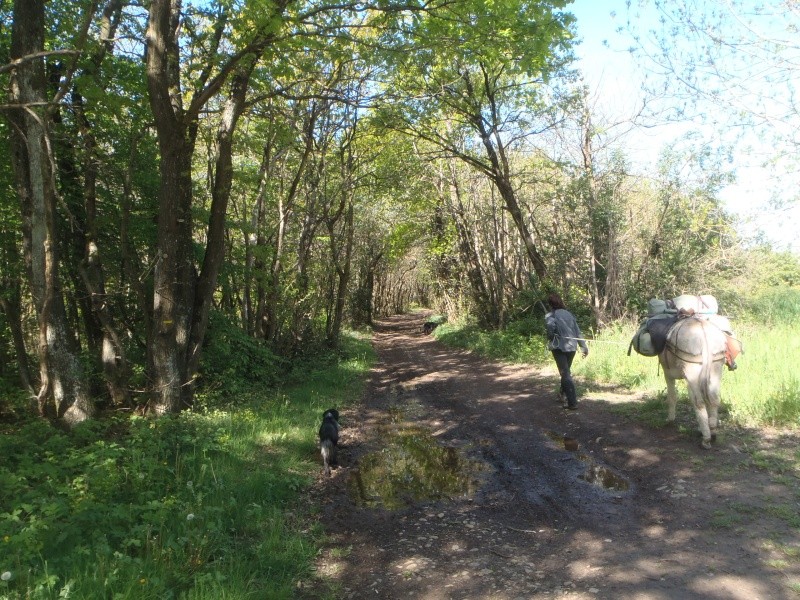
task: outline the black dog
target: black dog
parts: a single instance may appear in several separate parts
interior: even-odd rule
[[[339,412],[335,409],[331,408],[323,413],[323,420],[319,430],[320,445],[322,457],[324,465],[324,471],[326,475],[330,475],[331,469],[331,465],[337,465],[337,450],[339,434]]]

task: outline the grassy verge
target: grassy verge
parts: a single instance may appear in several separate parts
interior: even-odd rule
[[[541,365],[552,359],[544,341],[538,337],[522,335],[510,330],[500,331],[485,331],[473,325],[463,325],[446,323],[439,326],[434,332],[435,337],[444,344],[452,347],[467,348],[491,359],[515,363],[525,363]]]
[[[315,435],[322,411],[330,406],[345,406],[360,396],[360,385],[373,357],[368,341],[352,338],[343,358],[316,369],[296,373],[292,381],[280,389],[251,390],[230,398],[200,398],[204,408],[163,419],[112,417],[81,426],[69,433],[59,432],[38,419],[0,426],[0,599],[94,598],[125,599],[251,599],[292,597],[298,581],[309,579],[322,536],[302,498],[319,466]]]
[[[737,359],[739,368],[732,372],[724,371],[722,385],[723,407],[730,421],[740,426],[769,426],[800,427],[800,375],[794,365],[800,354],[800,323],[766,324],[743,322],[735,325],[736,335],[744,344],[744,354]],[[667,388],[656,358],[643,357],[633,352],[628,356],[628,345],[637,325],[620,323],[590,336],[590,357],[586,360],[576,360],[573,371],[576,376],[590,382],[618,385],[625,389],[644,392],[648,404],[659,404]],[[513,331],[483,332],[471,327],[448,324],[438,327],[434,335],[448,345],[468,348],[492,359],[548,366],[552,361],[543,335],[525,336]],[[678,382],[679,393],[686,397],[685,384]]]
[[[752,323],[740,323],[735,326],[737,336],[744,344],[745,353],[737,359],[738,369],[732,373],[724,369],[722,387],[722,402],[729,421],[741,426],[771,426],[800,427],[800,376],[793,367],[794,357],[800,356],[800,323],[784,324],[778,327]],[[633,353],[627,357],[627,343],[634,330],[633,326],[628,328],[617,326],[606,330],[597,336],[589,360],[576,362],[575,374],[596,382],[617,383],[627,388],[646,392],[648,398],[664,394],[666,386],[656,358],[643,357]],[[686,397],[685,385],[681,382],[678,389]]]

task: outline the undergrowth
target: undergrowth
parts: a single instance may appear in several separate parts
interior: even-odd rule
[[[300,500],[319,466],[315,436],[322,411],[330,406],[345,406],[360,396],[360,386],[373,355],[368,342],[350,337],[343,354],[315,369],[310,364],[282,387],[236,383],[234,395],[222,385],[199,396],[195,409],[176,416],[154,419],[116,415],[83,424],[69,432],[59,431],[43,420],[29,418],[0,426],[0,598],[7,600],[64,598],[155,599],[252,599],[293,597],[298,582],[312,577],[312,565],[322,534]]]

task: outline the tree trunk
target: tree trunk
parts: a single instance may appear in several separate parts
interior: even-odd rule
[[[120,237],[121,258],[120,273],[122,280],[121,289],[125,291],[132,290],[136,297],[140,309],[145,331],[144,340],[140,341],[146,350],[145,369],[148,374],[154,373],[152,347],[149,342],[152,338],[153,306],[153,296],[152,291],[139,275],[143,270],[142,263],[130,234],[130,220],[134,193],[132,179],[139,138],[135,133],[130,142],[130,150],[127,168],[123,178],[123,193],[121,201]],[[124,302],[119,304],[124,307]]]
[[[352,253],[354,236],[353,217],[353,208],[348,189],[342,192],[346,206],[344,210],[344,221],[341,235],[344,239],[341,247],[337,238],[336,223],[342,215],[342,210],[338,211],[334,218],[330,219],[327,224],[329,234],[333,272],[330,288],[331,302],[331,312],[326,329],[326,339],[329,346],[337,347],[344,318],[344,312],[351,270]]]
[[[594,156],[592,142],[592,128],[591,119],[588,109],[584,109],[581,125],[583,132],[581,149],[584,173],[588,189],[588,211],[590,223],[590,236],[586,248],[590,279],[590,286],[592,306],[595,319],[601,325],[604,321],[601,305],[605,303],[601,301],[601,285],[599,281],[597,268],[598,262],[595,221],[595,213],[597,209],[598,199],[597,183],[594,170]]]
[[[78,92],[73,91],[73,105],[84,149],[83,172],[83,195],[84,233],[81,251],[80,277],[87,291],[92,318],[87,322],[99,325],[99,331],[88,335],[99,347],[99,358],[108,392],[114,406],[127,406],[131,403],[128,388],[130,369],[125,348],[115,322],[106,291],[106,280],[98,242],[97,213],[97,181],[99,169],[98,148],[93,126],[85,112],[83,98]],[[92,57],[95,72],[99,72],[105,56],[113,51],[114,39],[123,6],[122,0],[109,0],[101,14],[99,38],[100,43]]]
[[[0,236],[2,236],[2,247],[0,251],[0,285],[2,289],[0,293],[0,307],[6,315],[6,320],[11,334],[17,368],[23,389],[33,397],[36,396],[35,385],[30,368],[24,335],[22,320],[22,296],[20,279],[22,275],[22,265],[15,234],[7,228],[4,222],[0,227]]]
[[[243,322],[244,329],[250,336],[261,332],[259,322],[259,306],[253,302],[253,285],[255,274],[263,269],[263,261],[256,257],[255,249],[263,247],[265,243],[263,233],[265,214],[266,187],[271,159],[271,144],[267,143],[264,148],[259,173],[259,185],[250,219],[250,230],[245,239],[245,268]],[[260,283],[256,288],[257,292],[257,300],[263,296],[259,292],[261,287]]]
[[[278,204],[278,225],[268,287],[263,296],[264,332],[265,338],[273,343],[277,341],[279,326],[276,308],[280,299],[280,280],[283,269],[283,258],[285,238],[289,219],[304,176],[306,172],[306,167],[314,147],[313,131],[316,124],[317,110],[310,110],[303,128],[303,136],[304,144],[299,163],[285,198],[280,198]]]
[[[17,368],[23,389],[34,397],[36,393],[29,365],[21,319],[21,302],[18,283],[12,283],[10,287],[5,285],[6,295],[0,296],[0,307],[6,315],[7,323],[12,335],[12,340],[16,358]]]
[[[26,260],[30,270],[31,288],[39,325],[39,350],[41,385],[38,395],[40,412],[64,419],[70,425],[94,416],[94,407],[79,360],[72,350],[69,338],[63,297],[59,277],[58,243],[56,221],[56,192],[54,182],[54,160],[48,129],[50,116],[45,109],[47,84],[43,65],[40,59],[20,63],[12,77],[11,90],[12,101],[22,107],[11,113],[12,129],[12,161],[17,190],[22,204],[22,216],[29,218],[29,225],[22,230],[30,237],[24,246],[30,253]],[[45,14],[44,0],[17,0],[14,4],[11,56],[13,60],[44,50]]]
[[[155,393],[152,408],[157,414],[177,412],[182,406],[192,403],[194,374],[198,366],[217,278],[224,253],[225,220],[232,176],[231,154],[235,127],[244,105],[250,73],[267,44],[274,38],[275,32],[256,32],[246,51],[239,52],[216,71],[210,61],[199,73],[191,103],[184,109],[181,82],[180,30],[181,0],[151,0],[147,31],[147,86],[160,149],[160,181],[154,288],[152,343]],[[218,135],[217,183],[213,193],[211,214],[207,234],[208,243],[200,275],[196,274],[193,257],[192,194],[192,164],[200,110],[218,93],[231,73],[235,73],[230,98],[225,107]],[[212,29],[210,55],[215,56],[227,22],[226,15],[221,12]],[[272,5],[277,17],[285,9],[285,0]]]
[[[213,295],[224,254],[225,222],[233,178],[233,167],[232,162],[234,132],[239,118],[244,109],[249,80],[254,63],[242,66],[233,78],[230,96],[224,106],[220,125],[217,134],[215,175],[208,229],[206,250],[204,256],[203,266],[199,276],[195,292],[186,371],[192,379],[198,368],[203,341],[207,328]]]
[[[178,412],[182,406],[182,393],[189,383],[185,369],[196,275],[192,256],[191,213],[191,150],[186,141],[186,131],[180,130],[175,137],[159,136],[161,153],[159,206],[157,232],[157,256],[154,272],[153,348],[155,399],[152,407],[157,414]]]
[[[454,165],[449,164],[449,175],[450,181],[445,183],[448,187],[448,193],[440,189],[440,193],[443,198],[447,198],[457,235],[459,254],[464,265],[465,265],[470,295],[474,303],[478,318],[482,325],[496,328],[496,310],[493,304],[481,264],[478,250],[472,233],[464,219],[469,210],[463,205],[461,188]]]
[[[530,231],[523,215],[510,179],[505,176],[500,172],[496,172],[492,178],[500,194],[504,201],[506,207],[512,218],[521,237],[528,256],[536,274],[540,281],[546,279],[547,275],[547,268]]]
[[[147,34],[147,79],[150,102],[155,121],[160,153],[160,183],[155,266],[153,272],[154,297],[152,338],[154,395],[151,407],[156,414],[177,412],[181,409],[182,392],[188,383],[185,362],[188,347],[195,278],[192,250],[192,188],[191,169],[194,141],[182,104],[179,71],[179,49],[178,45],[180,0],[153,0],[150,6]]]
[[[508,161],[504,150],[503,141],[496,129],[488,131],[482,113],[478,112],[472,116],[473,123],[479,133],[490,163],[489,175],[505,204],[505,208],[510,213],[523,242],[525,248],[534,270],[539,280],[544,280],[547,275],[547,268],[530,231],[518,202],[511,179]],[[493,93],[492,85],[484,85],[483,93],[493,115],[499,114]],[[470,96],[477,97],[468,72],[463,72],[462,78]]]

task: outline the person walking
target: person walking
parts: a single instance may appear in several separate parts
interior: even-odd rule
[[[583,356],[587,356],[589,351],[576,320],[573,314],[567,310],[561,297],[555,293],[549,293],[547,300],[552,310],[545,315],[546,330],[548,339],[548,347],[551,351],[555,360],[560,376],[560,387],[559,396],[562,400],[565,409],[574,410],[578,407],[576,389],[571,374],[571,366],[579,346]]]

